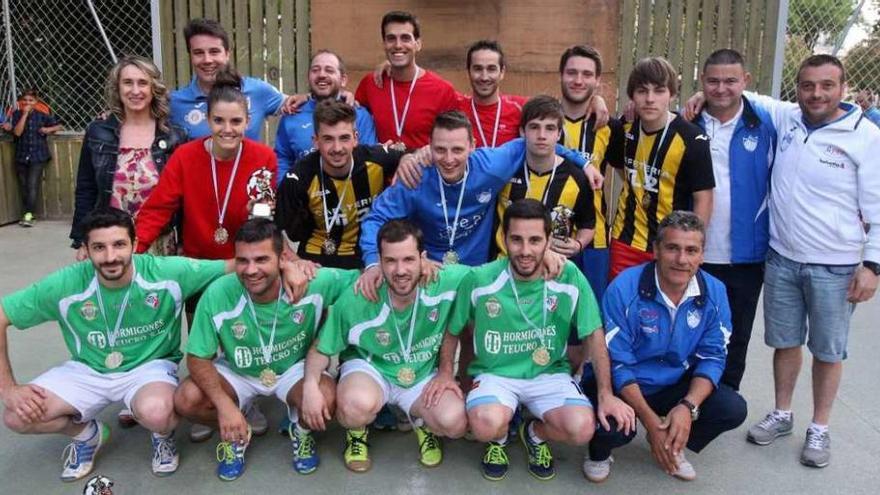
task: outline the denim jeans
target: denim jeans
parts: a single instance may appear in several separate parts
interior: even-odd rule
[[[22,199],[23,213],[33,213],[35,209],[37,200],[40,190],[43,170],[48,162],[16,162],[16,170],[18,178],[20,194]]]

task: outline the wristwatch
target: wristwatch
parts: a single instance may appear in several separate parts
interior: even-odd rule
[[[867,261],[863,261],[862,265],[872,271],[875,275],[880,276],[880,263],[875,262],[865,260]]]
[[[689,409],[691,416],[692,421],[697,421],[700,412],[699,407],[688,400],[683,398],[678,403],[678,405],[683,405]]]

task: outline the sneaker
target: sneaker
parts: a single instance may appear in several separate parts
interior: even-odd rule
[[[96,456],[101,447],[109,441],[110,433],[110,428],[100,421],[92,420],[92,423],[96,428],[95,434],[89,439],[85,441],[74,440],[65,447],[62,456],[64,462],[61,477],[62,481],[69,482],[78,480],[88,475],[93,469]]]
[[[830,436],[827,431],[820,433],[808,428],[807,430],[805,443],[801,454],[800,461],[803,465],[812,467],[821,468],[826,467],[830,462]]]
[[[528,428],[535,420],[532,419],[521,424],[519,428],[519,435],[528,455],[528,471],[535,477],[540,480],[549,480],[556,476],[555,469],[551,452],[549,446],[545,441],[538,444],[534,443],[528,432]]]
[[[356,432],[352,430],[347,430],[346,435],[346,446],[344,452],[344,461],[347,468],[352,471],[357,472],[367,472],[371,467],[371,462],[368,450],[369,445],[367,441],[368,435],[368,429],[365,428],[362,432]]]
[[[392,409],[397,421],[396,427],[398,431],[403,432],[408,432],[413,431],[414,427],[410,420],[404,412],[396,407]]]
[[[290,424],[288,432],[289,438],[291,439],[293,451],[293,459],[292,464],[295,471],[300,474],[309,474],[315,471],[319,464],[319,458],[317,453],[315,440],[311,432],[307,431],[301,431],[292,424]]]
[[[437,467],[442,461],[442,449],[440,439],[433,433],[423,426],[419,426],[414,428],[419,444],[420,463],[427,467]]]
[[[614,462],[613,455],[604,460],[596,461],[589,459],[589,454],[585,454],[582,469],[584,476],[590,481],[594,483],[603,483],[610,475],[611,464]]]
[[[677,469],[672,475],[677,478],[684,481],[693,481],[696,477],[696,473],[693,466],[685,457],[683,451],[674,456],[674,459],[677,465]]]
[[[119,412],[117,416],[118,423],[121,428],[127,429],[135,426],[138,424],[131,410],[127,408],[122,408]]]
[[[205,441],[209,439],[213,434],[214,428],[210,426],[197,423],[193,423],[190,430],[189,434],[189,438],[191,442],[196,443],[200,443]]]
[[[224,481],[232,481],[238,479],[243,473],[245,469],[245,460],[244,455],[249,443],[252,431],[249,428],[247,441],[240,443],[223,442],[219,443],[216,450],[218,463],[217,470],[217,474],[220,479]]]
[[[32,213],[28,212],[26,213],[25,213],[22,219],[19,223],[22,227],[33,227],[34,223],[34,217]]]
[[[391,410],[386,403],[378,413],[371,426],[374,429],[380,431],[393,431],[397,429],[398,425],[398,420],[396,415]]]
[[[283,436],[289,437],[289,431],[292,424],[288,416],[284,415],[280,423],[279,422],[278,433]]]
[[[524,421],[521,407],[517,407],[514,411],[514,413],[508,426],[508,439],[514,439],[517,437],[520,427]]]
[[[251,405],[245,413],[245,416],[248,423],[254,436],[262,436],[266,434],[268,430],[268,421],[266,417],[262,412],[256,403],[252,403]]]
[[[495,442],[488,442],[481,464],[482,474],[485,479],[492,481],[500,481],[506,476],[509,466],[509,461],[505,449],[505,445]]]
[[[771,444],[778,437],[791,434],[793,429],[793,415],[787,419],[774,411],[767,414],[764,419],[749,428],[747,435],[747,440],[752,443],[763,446]]]
[[[154,475],[162,477],[172,475],[178,468],[179,462],[179,458],[172,432],[169,436],[163,438],[151,433],[152,447],[153,452],[152,461],[152,471]]]

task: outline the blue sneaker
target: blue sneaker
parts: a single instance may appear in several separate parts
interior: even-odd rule
[[[292,424],[289,418],[285,415],[279,424],[278,433],[283,436],[289,436],[289,430]]]
[[[506,476],[509,466],[509,461],[505,449],[505,445],[495,442],[488,442],[484,456],[481,462],[481,468],[483,477],[491,481],[500,481]]]
[[[370,428],[381,431],[393,431],[398,429],[398,418],[387,405],[382,407]]]
[[[248,441],[241,443],[220,442],[217,447],[217,459],[218,463],[217,470],[217,474],[220,479],[224,481],[232,481],[238,479],[243,473],[245,469],[245,460],[244,455],[250,440],[251,434],[250,429],[248,432]]]
[[[288,433],[292,443],[293,453],[293,468],[297,473],[305,475],[314,472],[318,467],[320,460],[317,453],[315,440],[311,432],[298,430],[293,424],[290,424]]]
[[[515,439],[518,433],[519,428],[522,424],[524,420],[522,412],[522,408],[518,406],[514,411],[514,414],[508,426],[508,439]]]
[[[70,482],[78,480],[88,475],[93,469],[96,456],[101,447],[109,441],[110,433],[109,427],[100,421],[91,420],[95,428],[95,432],[90,439],[83,441],[74,440],[69,444],[65,448],[62,456],[64,460],[63,469],[61,476],[61,480],[65,482]]]
[[[154,475],[161,477],[168,476],[174,473],[178,469],[179,461],[179,455],[176,449],[176,445],[173,438],[174,432],[165,437],[160,437],[155,434],[151,434],[152,447],[153,451],[152,464],[152,471]]]
[[[528,455],[528,468],[530,473],[536,478],[543,481],[549,480],[555,477],[555,469],[552,454],[546,442],[536,443],[532,440],[528,432],[528,426],[536,420],[532,419],[520,425],[519,435]]]

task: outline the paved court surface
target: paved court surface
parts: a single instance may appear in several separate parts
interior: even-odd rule
[[[273,433],[253,441],[248,452],[248,470],[238,482],[223,483],[214,476],[216,438],[204,444],[190,444],[182,427],[177,435],[182,464],[175,475],[164,480],[153,477],[149,470],[150,443],[144,429],[120,430],[115,423],[116,407],[106,410],[102,418],[113,426],[112,440],[99,458],[97,471],[114,479],[116,494],[173,493],[201,494],[250,493],[373,494],[534,493],[670,493],[733,494],[747,493],[798,494],[827,493],[880,494],[880,351],[880,303],[877,299],[856,309],[850,340],[850,353],[832,420],[833,463],[824,470],[804,468],[796,461],[810,417],[809,364],[806,360],[794,403],[796,434],[761,448],[745,443],[745,425],[719,438],[700,455],[689,455],[699,475],[695,482],[683,483],[668,477],[655,467],[643,435],[627,447],[616,451],[612,477],[600,487],[589,483],[580,475],[581,450],[563,446],[554,446],[558,475],[554,481],[540,482],[527,475],[523,451],[520,444],[510,446],[511,471],[505,480],[494,483],[482,480],[477,466],[483,450],[479,444],[459,440],[446,445],[443,465],[433,469],[421,468],[417,461],[415,435],[395,432],[373,434],[370,439],[374,467],[370,473],[358,475],[348,472],[341,461],[342,431],[337,427],[318,438],[322,465],[315,474],[300,477],[291,470],[289,441]],[[0,493],[81,494],[82,484],[64,484],[58,481],[65,438],[58,436],[20,436],[0,427]],[[33,230],[11,226],[0,228],[0,295],[5,295],[74,260],[65,222],[41,222]],[[27,332],[10,331],[10,353],[17,380],[26,381],[68,357],[56,324],[39,326]],[[763,345],[762,317],[759,312],[743,390],[750,408],[748,423],[759,420],[772,404],[771,352]],[[281,405],[267,400],[262,404],[272,424],[277,424],[282,412]]]

